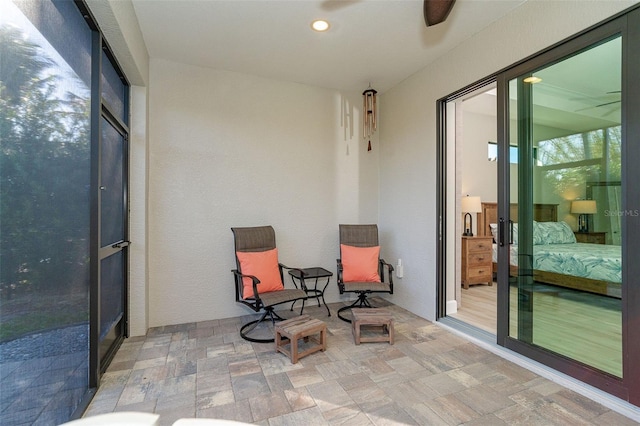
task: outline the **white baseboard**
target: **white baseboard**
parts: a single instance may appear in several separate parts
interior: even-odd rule
[[[450,300],[446,302],[446,314],[449,315],[453,314],[457,312],[457,301],[455,300]]]

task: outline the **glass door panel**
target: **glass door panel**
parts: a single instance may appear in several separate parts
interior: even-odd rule
[[[101,247],[124,240],[124,197],[123,174],[124,168],[123,160],[124,138],[107,120],[102,119],[101,169]]]
[[[125,265],[123,251],[119,251],[114,254],[106,258],[101,261],[101,294],[100,303],[101,307],[100,314],[100,333],[101,351],[106,352],[112,345],[114,340],[118,337],[119,333],[114,333],[113,331],[123,317],[124,308],[123,303],[123,280]]]
[[[620,239],[621,185],[621,91],[622,41],[618,36],[555,63],[508,81],[510,145],[517,147],[517,161],[510,168],[511,222],[507,228],[512,240],[510,247],[510,337],[569,358],[618,377],[622,377],[622,263]]]
[[[124,321],[126,278],[126,208],[125,167],[126,139],[118,129],[104,117],[101,124],[100,165],[100,280],[99,354],[101,369],[107,365],[106,359],[113,355],[119,341],[125,334]]]

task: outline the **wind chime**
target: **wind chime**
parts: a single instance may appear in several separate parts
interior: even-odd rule
[[[370,138],[377,129],[377,91],[371,88],[369,84],[369,88],[363,92],[363,139],[368,139],[368,146],[367,150],[371,152],[371,142]]]

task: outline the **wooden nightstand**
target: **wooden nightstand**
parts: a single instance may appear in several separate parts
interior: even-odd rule
[[[574,234],[578,243],[606,244],[606,232],[574,232]]]
[[[461,281],[464,288],[468,289],[470,284],[487,284],[491,286],[493,282],[492,271],[492,236],[466,237],[462,236],[462,274]]]

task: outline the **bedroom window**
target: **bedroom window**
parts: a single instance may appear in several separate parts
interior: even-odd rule
[[[538,143],[538,164],[542,166],[565,165],[573,163],[590,164],[599,164],[605,155],[610,161],[614,161],[619,166],[620,162],[621,144],[621,126],[616,126],[544,140]]]
[[[495,142],[488,142],[488,160],[492,162],[497,161],[498,154],[497,143]],[[510,146],[510,152],[509,156],[511,164],[518,164],[518,150],[517,146]],[[534,158],[537,158],[537,148],[534,148]],[[541,165],[538,161],[537,165]]]
[[[621,125],[609,127],[545,140],[538,143],[538,154],[537,163],[540,167],[540,176],[543,186],[547,188],[549,192],[565,198],[589,198],[587,182],[619,182],[621,178],[621,160],[622,144]],[[600,229],[600,231],[608,231],[607,240],[612,242],[612,237],[619,237],[619,231],[614,234],[611,229]],[[610,208],[614,200],[600,200],[601,207]],[[593,218],[603,220],[602,214],[598,214]],[[612,207],[619,209],[619,204]]]

